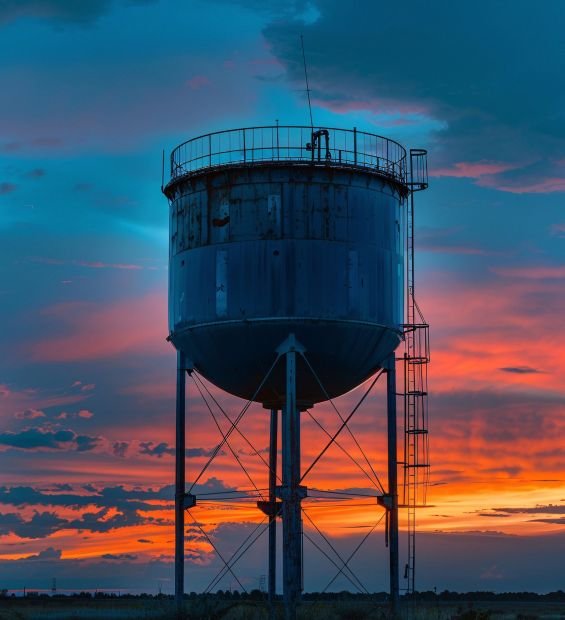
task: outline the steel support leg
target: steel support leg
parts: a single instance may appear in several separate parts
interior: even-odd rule
[[[282,418],[282,486],[278,490],[279,497],[283,500],[282,512],[283,530],[283,594],[286,620],[296,620],[296,604],[300,601],[302,586],[302,526],[301,503],[306,494],[306,489],[300,485],[300,415],[296,400],[296,353],[304,350],[297,342],[293,334],[277,350],[286,357],[286,400]]]
[[[391,610],[393,618],[397,618],[399,614],[399,567],[398,504],[397,463],[397,430],[396,407],[396,381],[395,354],[391,353],[387,361],[387,415],[388,437],[388,493],[390,497],[389,516],[389,530],[390,586]]]
[[[269,542],[268,573],[268,599],[271,619],[274,617],[274,606],[276,595],[276,519],[277,515],[276,488],[277,458],[278,440],[277,442],[278,422],[278,409],[271,409],[270,416],[270,435],[269,458],[269,501],[270,505],[269,524]]]
[[[184,508],[185,486],[185,390],[186,386],[185,359],[184,353],[177,351],[177,379],[176,402],[176,448],[175,453],[176,457],[175,478],[175,599],[177,615],[179,619],[183,617],[184,579]]]

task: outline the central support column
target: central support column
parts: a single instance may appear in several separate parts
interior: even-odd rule
[[[396,403],[396,371],[395,354],[391,353],[387,361],[386,371],[387,377],[387,415],[388,437],[388,495],[389,505],[388,509],[389,539],[390,590],[392,618],[397,618],[399,614],[399,541],[398,530],[399,526],[398,515],[397,454],[397,426]]]
[[[296,616],[296,606],[301,597],[302,585],[302,526],[301,501],[306,495],[306,488],[300,485],[301,474],[300,459],[300,413],[297,406],[296,389],[296,352],[301,353],[305,350],[296,340],[294,334],[290,334],[286,341],[276,351],[286,357],[286,384],[285,405],[282,418],[282,486],[277,488],[278,494],[282,500],[283,546],[283,595],[286,620],[294,620]]]

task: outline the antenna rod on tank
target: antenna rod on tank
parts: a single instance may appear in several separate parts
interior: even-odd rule
[[[304,44],[303,35],[300,35],[303,60],[304,70],[305,75],[306,89],[308,101],[310,121],[312,132],[314,127],[313,120],[311,104],[310,92],[308,78],[306,61],[304,48]]]

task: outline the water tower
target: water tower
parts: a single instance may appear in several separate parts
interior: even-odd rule
[[[382,503],[388,511],[390,527],[391,587],[393,602],[398,598],[398,520],[395,351],[406,335],[405,294],[411,268],[407,255],[413,249],[407,229],[412,192],[427,187],[426,151],[406,151],[399,143],[383,137],[355,130],[276,125],[232,130],[204,135],[179,145],[171,154],[170,179],[163,190],[170,203],[169,338],[177,350],[176,594],[179,604],[184,590],[184,510],[197,501],[185,488],[185,376],[194,369],[220,389],[271,409],[270,502],[264,507],[273,523],[280,513],[283,525],[283,586],[285,606],[291,616],[302,589],[302,533],[301,502],[308,490],[301,484],[300,413],[315,404],[346,393],[383,368],[387,375],[389,490]],[[282,483],[275,488],[277,412],[282,411]]]

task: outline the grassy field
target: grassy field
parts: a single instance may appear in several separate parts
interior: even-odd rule
[[[91,600],[69,599],[7,599],[0,600],[0,620],[162,620],[175,618],[175,610],[171,600],[113,599]],[[565,604],[545,602],[489,602],[472,601],[474,602],[404,603],[402,607],[402,619],[407,620],[565,620]],[[302,620],[386,620],[389,616],[387,604],[364,601],[306,601],[300,606],[298,616]],[[186,602],[186,620],[268,620],[269,615],[265,602],[241,601],[196,600]],[[282,608],[278,608],[277,617],[283,619]]]

